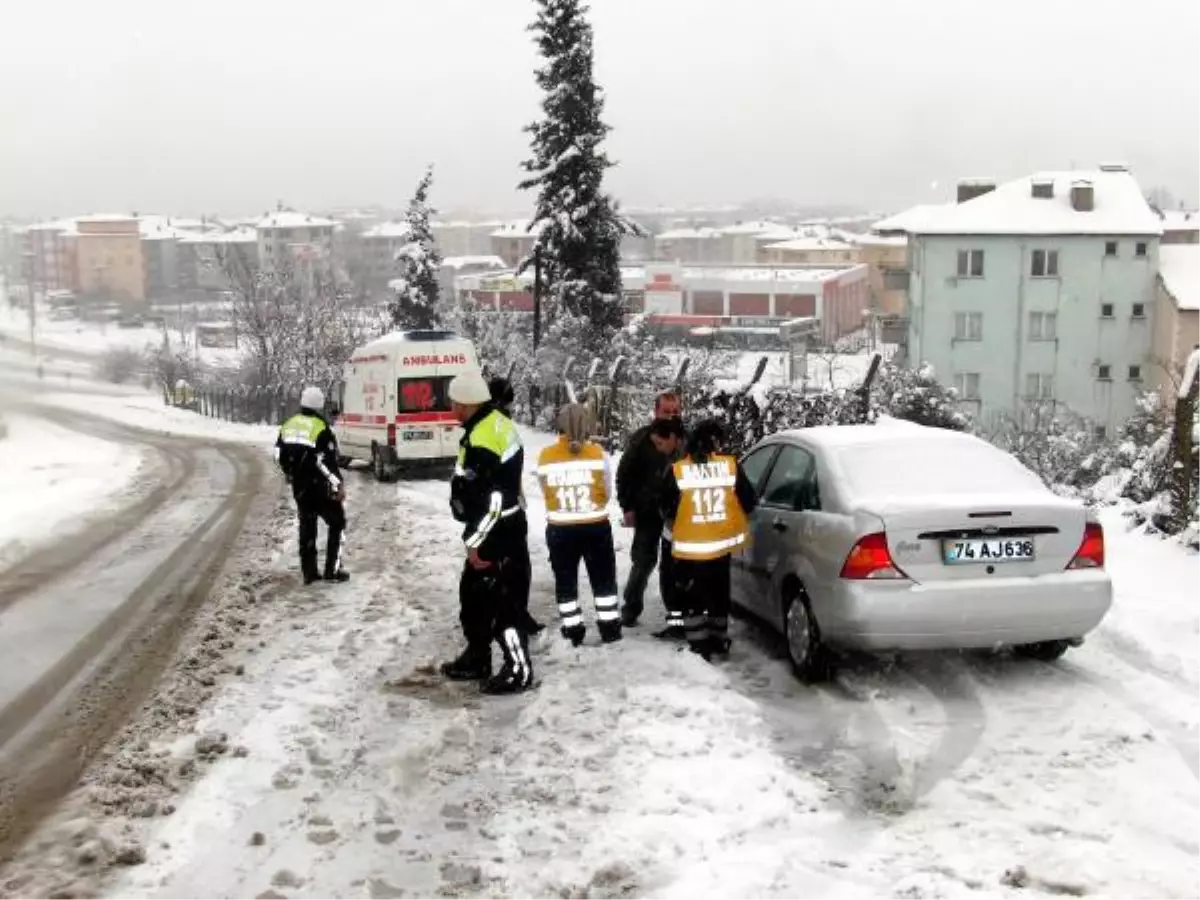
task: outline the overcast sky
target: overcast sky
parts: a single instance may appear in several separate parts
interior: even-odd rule
[[[757,197],[854,204],[880,210],[946,198],[956,176],[1016,176],[1033,170],[1128,160],[1146,189],[1161,184],[1192,203],[1200,194],[1200,3],[1189,0],[593,0],[597,76],[605,90],[610,153],[619,163],[608,184],[625,205],[722,203]],[[532,0],[56,0],[40,3],[0,2],[0,214],[50,215],[105,210],[254,213],[284,201],[299,208],[404,203],[427,160],[437,164],[435,202],[443,208],[523,209],[527,204],[514,189],[528,142],[520,127],[537,114],[536,55],[526,27],[533,14]]]

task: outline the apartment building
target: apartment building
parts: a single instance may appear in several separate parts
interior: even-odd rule
[[[409,242],[411,231],[409,225],[402,221],[388,221],[376,225],[363,231],[359,237],[360,261],[369,291],[377,291],[385,287],[397,274],[396,254]]]
[[[283,265],[293,266],[300,260],[307,262],[315,259],[329,260],[333,254],[334,231],[338,223],[331,219],[287,209],[279,209],[261,217],[254,224],[257,235],[259,265],[265,268],[272,268]]]
[[[1173,397],[1188,356],[1200,343],[1200,243],[1183,242],[1162,245],[1159,250],[1159,264],[1154,312],[1153,364],[1151,371],[1153,383],[1168,398]]]
[[[1021,413],[1033,404],[1068,410],[1092,422],[1098,431],[1112,432],[1133,412],[1136,395],[1150,384],[1161,221],[1148,205],[1135,178],[1124,164],[1107,164],[1095,170],[1042,173],[1000,184],[976,178],[960,184],[957,203],[915,209],[899,219],[877,224],[876,229],[907,232],[909,285],[908,358],[912,364],[932,363],[941,381],[957,388],[963,402],[986,422]]]
[[[227,271],[230,267],[236,271],[253,269],[259,265],[260,236],[255,228],[244,225],[227,231],[210,231],[181,237],[177,243],[177,264],[180,289],[187,292],[218,292],[230,289],[233,282]]]
[[[491,255],[499,257],[510,267],[516,267],[526,258],[531,255],[541,228],[536,226],[532,227],[526,218],[505,223],[494,229],[489,235]]]
[[[139,221],[134,215],[86,215],[76,219],[76,263],[78,275],[78,289],[81,294],[114,301],[139,302],[145,300],[144,267]]]
[[[64,219],[32,225],[22,232],[20,252],[24,260],[22,279],[32,279],[36,291],[68,290],[73,291],[78,290],[77,246],[78,230],[74,219]]]

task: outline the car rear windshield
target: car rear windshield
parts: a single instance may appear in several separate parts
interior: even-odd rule
[[[452,376],[427,376],[429,377],[405,378],[399,379],[397,393],[399,413],[446,412],[452,410],[447,389]]]
[[[1040,480],[1007,454],[989,446],[957,441],[899,441],[873,446],[858,446],[835,449],[832,455],[854,494],[861,497],[913,497],[930,495],[996,493],[1015,491],[1045,490]]]

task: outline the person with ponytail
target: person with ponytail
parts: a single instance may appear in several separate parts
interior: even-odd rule
[[[746,545],[750,536],[748,518],[756,503],[756,494],[735,456],[722,452],[724,436],[720,423],[710,418],[695,425],[688,437],[685,456],[673,465],[666,478],[662,496],[664,538],[671,541],[676,598],[684,610],[686,636],[691,650],[709,661],[714,654],[727,655],[729,650],[728,621],[731,599],[731,555]]]
[[[538,460],[537,475],[544,494],[547,516],[546,542],[555,579],[555,594],[561,621],[561,633],[577,647],[583,643],[587,631],[579,602],[578,579],[580,561],[585,565],[593,594],[597,625],[603,643],[617,642],[622,637],[614,543],[608,507],[613,492],[611,466],[605,450],[590,438],[595,419],[584,404],[571,403],[562,407],[557,416],[558,441],[542,450]]]

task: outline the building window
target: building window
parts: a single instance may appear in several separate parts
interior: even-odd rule
[[[1031,276],[1036,277],[1056,277],[1059,273],[1059,255],[1057,250],[1033,250],[1031,264]]]
[[[1144,303],[1134,303],[1132,306],[1132,313],[1131,311],[1132,318],[1139,319],[1145,318],[1145,307]]]
[[[955,313],[954,337],[955,341],[968,341],[977,342],[982,340],[982,320],[983,314],[978,312]]]
[[[1118,254],[1118,243],[1115,241],[1108,241],[1105,245],[1105,257],[1116,257]]]
[[[955,388],[961,400],[972,401],[978,401],[980,397],[980,373],[956,373],[955,378]]]
[[[982,278],[984,274],[984,250],[959,250],[957,256],[957,275],[961,278]]]
[[[1048,341],[1057,339],[1057,313],[1030,312],[1029,339],[1037,341]]]
[[[1145,242],[1138,242],[1136,245],[1135,255],[1140,258],[1145,258],[1148,254],[1148,244]]]
[[[1054,393],[1054,376],[1047,374],[1031,373],[1026,375],[1026,399],[1041,400],[1053,399]]]
[[[1097,378],[1102,381],[1107,381],[1111,380],[1111,366],[1107,364],[1099,364],[1097,371]]]
[[[1107,433],[1106,425],[1098,425],[1094,427],[1094,436],[1098,439],[1102,440],[1106,439]]]
[[[1142,377],[1141,369],[1140,365],[1130,365],[1128,368],[1128,381],[1140,382]]]
[[[1114,305],[1110,303],[1103,303],[1101,306],[1101,318],[1114,318]]]

